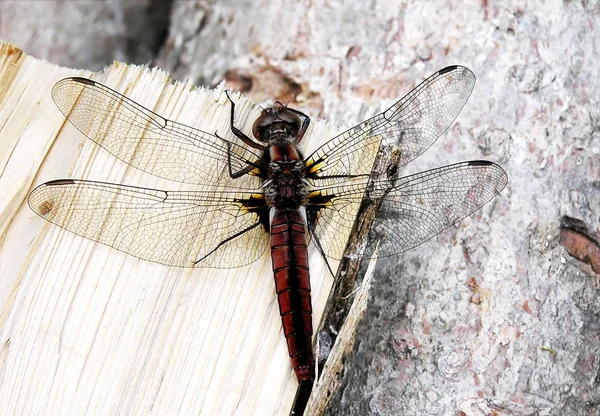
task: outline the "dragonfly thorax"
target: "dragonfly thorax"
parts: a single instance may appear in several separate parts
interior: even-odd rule
[[[280,210],[295,210],[306,204],[308,193],[308,188],[304,176],[304,163],[299,160],[290,160],[286,161],[271,162],[269,165],[269,178],[266,183],[265,192],[265,197],[269,205]]]

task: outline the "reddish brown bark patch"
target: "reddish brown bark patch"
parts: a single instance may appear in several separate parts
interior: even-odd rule
[[[597,239],[589,233],[583,221],[573,218],[564,216],[561,221],[560,238],[559,244],[564,247],[571,256],[589,265],[595,273],[600,274],[600,245]]]

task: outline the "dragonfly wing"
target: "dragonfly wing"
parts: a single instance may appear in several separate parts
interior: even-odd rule
[[[230,149],[231,168],[236,173],[260,158],[250,150],[206,132],[166,119],[119,93],[99,83],[83,78],[74,77],[61,80],[52,88],[52,97],[59,109],[72,124],[86,136],[118,158],[139,169],[159,177],[191,184],[213,184],[256,187],[261,183],[255,176],[246,175],[234,181],[230,177],[228,167],[228,149]]]
[[[139,258],[171,266],[227,268],[249,264],[261,256],[268,245],[269,238],[261,221],[262,195],[233,190],[187,191],[165,191],[99,182],[76,180],[57,180],[40,185],[31,192],[28,202],[33,211],[48,221],[79,235],[104,244]],[[250,211],[247,207],[248,203],[254,207]]]
[[[328,141],[306,159],[307,170],[314,175],[325,178],[330,183],[338,182],[348,177],[367,176],[371,173],[375,155],[380,146],[400,149],[398,167],[405,165],[429,148],[456,118],[467,101],[475,85],[475,76],[468,68],[460,66],[451,66],[434,73],[386,111],[363,122]]]
[[[483,161],[469,161],[438,168],[397,179],[369,182],[363,180],[351,181],[344,184],[323,188],[312,193],[322,197],[329,194],[330,204],[320,209],[314,230],[324,249],[325,254],[333,258],[341,258],[344,249],[354,223],[354,215],[363,200],[381,204],[373,221],[369,237],[370,241],[379,241],[378,256],[385,257],[401,253],[419,245],[435,236],[448,227],[464,219],[489,201],[507,185],[507,175],[501,167],[491,162]]]

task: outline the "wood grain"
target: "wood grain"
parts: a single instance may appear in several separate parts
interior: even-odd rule
[[[0,337],[3,376],[0,385],[0,400],[8,413],[121,414],[125,413],[186,414],[250,414],[288,414],[297,384],[287,353],[278,312],[269,253],[248,267],[225,270],[172,268],[139,260],[115,250],[74,235],[42,220],[29,210],[26,201],[30,189],[45,181],[67,178],[88,179],[167,189],[180,189],[183,185],[158,179],[127,166],[83,136],[65,120],[50,98],[52,84],[67,76],[89,77],[113,88],[162,115],[206,130],[223,132],[229,112],[221,86],[215,90],[195,89],[189,84],[173,83],[164,71],[116,63],[99,74],[62,68],[22,54],[18,49],[6,44],[0,45],[0,79],[4,80],[0,97],[1,189],[2,243],[0,247],[2,315]],[[315,328],[320,318],[333,280],[318,253],[309,249]],[[247,131],[260,109],[238,96],[237,120]],[[332,137],[336,131],[325,123],[313,123],[312,137]]]

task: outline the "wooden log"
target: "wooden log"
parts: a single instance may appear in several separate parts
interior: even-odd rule
[[[163,116],[213,132],[228,135],[229,107],[221,86],[214,90],[196,89],[188,83],[172,82],[165,71],[116,63],[100,73],[62,68],[28,56],[12,45],[0,43],[0,134],[2,243],[0,247],[2,316],[0,339],[4,377],[0,389],[0,399],[8,413],[119,414],[123,413],[236,414],[288,414],[297,386],[281,329],[268,250],[261,259],[246,267],[231,269],[189,269],[169,267],[144,261],[60,229],[36,216],[27,205],[27,195],[36,185],[54,179],[77,178],[172,190],[191,188],[148,175],[125,164],[89,140],[68,123],[52,101],[49,91],[58,80],[70,76],[88,77],[113,88]],[[313,247],[309,250],[315,327],[319,321],[333,280],[320,254]],[[261,109],[237,95],[236,122],[247,132]],[[333,137],[337,130],[322,122],[314,122],[306,147],[315,149],[323,137]]]

